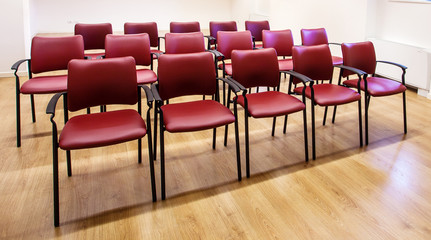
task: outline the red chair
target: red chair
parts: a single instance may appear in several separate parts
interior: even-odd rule
[[[339,46],[342,44],[336,43],[329,43],[328,40],[327,34],[325,28],[319,28],[315,29],[301,29],[301,33],[302,45],[307,46],[311,46],[323,44],[328,45],[335,45]],[[343,58],[341,57],[336,56],[332,56],[333,65],[339,65],[343,64]]]
[[[315,139],[315,105],[326,107],[323,120],[323,125],[325,125],[328,106],[335,106],[354,102],[358,102],[359,130],[360,147],[363,145],[362,136],[361,99],[360,94],[352,89],[339,85],[332,84],[333,66],[330,50],[328,45],[317,45],[315,46],[306,46],[294,47],[292,52],[294,68],[294,72],[290,72],[291,76],[291,81],[298,81],[298,76],[305,76],[313,80],[308,82],[305,78],[300,79],[305,83],[309,82],[308,86],[295,87],[294,92],[298,94],[304,94],[311,100],[312,126],[312,148],[313,160],[316,160]],[[355,69],[355,73],[359,75],[364,73]],[[342,64],[339,68],[345,68]],[[319,80],[321,80],[322,84],[318,84]],[[323,83],[323,81],[330,81],[327,83]],[[354,68],[348,68],[351,70]],[[294,73],[300,73],[295,75]],[[333,118],[333,124],[335,119]]]
[[[342,43],[342,49],[344,61],[344,65],[365,71],[365,75],[363,79],[353,79],[344,81],[343,84],[350,87],[356,87],[360,82],[360,90],[364,91],[365,95],[365,144],[368,145],[368,113],[371,97],[379,97],[392,95],[402,93],[403,95],[403,109],[404,131],[405,135],[407,132],[406,99],[406,95],[405,76],[407,67],[400,64],[386,61],[376,61],[375,51],[372,42],[366,41],[368,42],[350,43]],[[393,80],[381,77],[377,77],[375,71],[377,63],[389,64],[398,67],[402,70],[401,79],[401,83]],[[340,81],[342,76],[345,77],[351,74],[349,71],[340,72]],[[372,76],[367,76],[369,74]]]
[[[238,31],[236,22],[234,21],[221,21],[223,22],[215,21],[210,21],[209,25],[210,35],[209,39],[208,40],[208,49],[217,49],[217,32],[220,31]]]
[[[16,80],[16,109],[17,147],[21,147],[21,122],[20,99],[20,94],[29,94],[30,96],[32,113],[32,121],[35,123],[36,119],[34,101],[34,94],[47,94],[67,91],[67,75],[44,75],[44,73],[57,70],[66,70],[68,62],[72,59],[84,59],[84,45],[82,36],[52,37],[39,37],[37,36],[32,39],[31,52],[31,59],[25,59],[17,61],[11,68],[14,72]],[[23,62],[28,62],[28,73],[29,79],[20,86],[20,78],[17,73],[20,66]],[[38,74],[37,76],[33,77],[33,74]],[[64,119],[67,119],[66,114]]]
[[[214,100],[200,100],[176,103],[164,104],[165,101],[176,97],[194,95],[215,95],[217,90],[217,81],[212,54],[208,52],[200,53],[176,54],[165,54],[160,56],[158,64],[158,84],[153,84],[152,87],[153,94],[156,101],[156,109],[160,116],[160,146],[161,185],[162,199],[166,199],[165,182],[165,163],[164,140],[164,132],[167,131],[172,133],[181,132],[189,132],[209,129],[213,129],[213,148],[215,148],[216,134],[216,128],[222,126],[235,122],[235,131],[237,162],[238,180],[241,181],[241,169],[238,130],[237,112],[235,108],[234,114],[226,107]],[[231,87],[235,88],[237,86],[227,81]]]
[[[105,36],[108,34],[112,34],[112,25],[109,23],[85,24],[81,23],[77,23],[75,26],[75,35],[79,35],[83,36],[84,42],[84,50],[97,50],[97,52],[91,51],[87,51],[85,54],[86,57],[90,59],[95,59],[100,56],[104,55],[105,43]]]
[[[124,25],[124,34],[135,34],[146,33],[149,35],[150,41],[150,46],[152,47],[151,52],[155,54],[156,54],[157,57],[164,52],[160,50],[160,41],[161,37],[159,37],[157,23],[155,22],[135,23],[127,22]],[[153,49],[153,48],[157,48],[158,49]]]
[[[182,33],[197,32],[201,32],[200,26],[199,22],[171,22],[170,25],[170,33]]]
[[[133,105],[140,101],[138,88],[136,81],[135,60],[131,57],[105,59],[96,61],[74,60],[69,62],[68,83],[68,92],[58,93],[52,98],[47,107],[46,114],[51,114],[53,146],[53,181],[54,203],[54,225],[59,227],[59,191],[58,168],[58,148],[66,150],[67,160],[68,176],[72,175],[71,168],[70,151],[74,150],[107,146],[134,140],[138,140],[138,162],[141,163],[141,138],[148,134],[148,142],[152,195],[152,200],[156,202],[156,193],[154,177],[154,167],[152,159],[151,142],[151,128],[149,118],[149,113],[153,99],[148,87],[144,88],[147,95],[148,106],[147,119],[148,129],[141,115],[139,106],[137,111],[130,109],[112,111],[90,114],[77,115],[67,121],[59,137],[55,120],[55,106],[61,95],[66,95],[68,111],[76,111],[95,106],[111,104],[118,104]]]
[[[204,36],[202,32],[193,32],[189,33],[165,33],[165,53],[168,54],[194,53],[198,52],[202,52],[206,51],[205,45]]]
[[[268,21],[264,20],[266,21],[245,21],[245,29],[250,31],[253,37],[253,47],[256,48],[261,48],[262,46],[262,44],[256,44],[256,41],[260,42],[263,40],[262,33],[263,30],[270,30],[270,26]]]
[[[139,68],[136,70],[137,76],[137,81],[138,85],[150,84],[157,81],[157,76],[153,70],[153,56],[154,56],[151,52],[149,35],[145,33],[141,34],[115,35],[110,34],[106,36],[106,43],[105,58],[114,58],[119,57],[132,56],[135,60],[136,64]],[[142,68],[143,67],[150,67],[150,69]]]
[[[277,116],[282,116],[301,111],[303,112],[304,141],[305,157],[306,162],[308,162],[308,148],[307,131],[306,108],[304,103],[291,95],[278,91],[280,82],[280,78],[277,55],[275,49],[270,49],[248,50],[236,50],[232,51],[232,62],[233,72],[232,79],[237,82],[242,94],[236,97],[235,101],[244,108],[245,124],[246,160],[246,165],[247,177],[250,177],[249,150],[249,134],[248,117],[261,118],[273,117],[273,130],[275,127],[275,120]],[[269,91],[254,93],[247,93],[247,88],[257,87],[258,86],[266,86],[274,89],[273,91]],[[305,95],[302,100],[305,101]]]

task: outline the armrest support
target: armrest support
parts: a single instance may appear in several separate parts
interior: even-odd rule
[[[158,85],[157,83],[153,83],[151,86],[151,91],[153,98],[156,102],[162,102],[162,100],[158,92],[157,87],[158,89]]]
[[[354,68],[349,66],[341,65],[337,65],[333,67],[339,67],[337,68],[348,70],[355,73],[356,74],[360,76],[363,75],[367,75],[367,73],[363,71],[356,68]]]
[[[206,51],[213,53],[217,61],[220,60],[224,60],[225,58],[225,56],[220,52],[216,50],[211,50],[211,49]]]
[[[297,72],[290,70],[288,71],[282,71],[280,72],[286,73],[290,75],[295,77],[300,80],[305,84],[308,82],[313,82],[313,80],[306,76]]]
[[[23,62],[30,61],[30,59],[22,59],[16,62],[12,65],[11,70],[15,70],[15,72],[17,71],[19,67]]]
[[[59,99],[62,95],[66,93],[67,92],[59,92],[61,93],[56,93],[51,99],[48,104],[46,110],[46,114],[51,114],[53,118],[55,115],[55,111],[56,105]]]
[[[227,79],[236,85],[237,85],[240,90],[245,91],[247,90],[244,86],[235,80],[230,76],[227,76],[226,79]]]
[[[375,62],[379,63],[383,63],[392,65],[396,66],[400,68],[404,71],[408,68],[407,67],[398,63],[387,61],[383,61],[379,60]]]
[[[155,100],[154,99],[152,92],[148,86],[144,85],[139,85],[141,86],[137,86],[143,89],[146,95],[147,101],[147,103],[151,103]]]
[[[235,92],[233,93],[236,93],[242,90],[240,88],[239,86],[240,84],[231,78],[230,79],[226,78],[216,78],[219,80],[224,82],[228,84],[230,88]]]

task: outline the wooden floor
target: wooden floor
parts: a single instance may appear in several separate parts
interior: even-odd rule
[[[317,159],[305,165],[303,150],[302,113],[290,115],[287,135],[282,133],[282,120],[278,119],[276,137],[271,137],[271,119],[250,119],[251,178],[245,178],[245,164],[243,110],[240,110],[240,132],[243,180],[237,183],[234,139],[233,130],[229,134],[229,144],[224,148],[222,129],[218,130],[217,149],[211,149],[212,131],[197,132],[189,134],[166,134],[166,156],[167,200],[160,201],[160,161],[155,161],[158,202],[152,203],[151,198],[147,150],[143,151],[143,164],[137,164],[137,142],[108,147],[72,152],[73,177],[67,177],[64,151],[60,151],[60,228],[53,228],[51,128],[49,117],[44,112],[51,95],[36,96],[37,123],[31,123],[29,96],[22,96],[22,148],[16,148],[15,131],[15,115],[14,78],[2,78],[0,82],[0,110],[1,114],[0,143],[0,239],[49,239],[53,238],[72,239],[431,239],[431,101],[409,90],[407,94],[408,134],[403,135],[401,95],[382,98],[372,98],[370,108],[370,145],[359,148],[356,104],[344,105],[338,108],[336,124],[321,125],[323,108],[317,108]],[[60,130],[63,125],[60,102],[57,116]],[[281,89],[286,90],[285,79]],[[310,110],[307,117],[310,124]]]

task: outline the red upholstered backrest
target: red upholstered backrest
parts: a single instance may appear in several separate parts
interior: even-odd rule
[[[293,70],[302,74],[314,80],[328,80],[332,79],[333,69],[333,65],[330,50],[328,45],[318,45],[314,46],[304,46],[294,47],[292,52],[293,64]]]
[[[250,31],[240,31],[236,32],[228,31],[219,31],[217,34],[217,44],[218,42],[217,50],[222,53],[225,57],[226,59],[230,59],[232,50],[249,50],[253,49],[253,46],[252,39]]]
[[[302,45],[306,46],[310,46],[324,44],[328,44],[328,40],[327,35],[325,28],[318,28],[316,29],[301,29],[301,33]]]
[[[166,33],[165,38],[165,53],[168,54],[191,53],[198,52],[202,52],[206,51],[205,46],[204,36],[202,32],[194,32],[190,33]]]
[[[291,56],[292,54],[292,48],[294,44],[293,42],[293,38],[291,30],[285,30],[275,31],[267,30],[263,30],[262,35],[263,47],[266,48],[274,48],[276,51],[278,56]]]
[[[135,23],[127,22],[124,25],[124,34],[133,34],[146,33],[149,35],[150,41],[150,46],[153,47],[158,47],[158,30],[157,23],[155,22]]]
[[[112,104],[136,104],[138,99],[137,86],[137,79],[135,62],[132,57],[104,59],[95,61],[83,60],[74,60],[70,61],[68,69],[68,91],[67,95],[68,103],[68,110],[75,111],[89,107]]]
[[[232,50],[232,64],[233,78],[247,88],[261,86],[267,86],[274,87],[278,86],[279,82],[279,68],[277,56],[275,49],[271,48],[266,49],[250,50]]]
[[[213,56],[210,52],[202,52],[200,53],[176,54],[165,54],[161,55],[158,61],[158,71],[159,91],[160,97],[164,100],[176,97],[188,95],[211,95],[216,93],[216,77]]]
[[[210,35],[211,36],[215,38],[217,38],[217,32],[220,31],[237,31],[237,25],[235,21],[223,21],[225,22],[210,21],[209,25]],[[214,44],[214,42],[211,43]]]
[[[245,21],[245,26],[246,30],[249,30],[256,41],[262,41],[262,30],[270,30],[269,22],[267,21]]]
[[[182,33],[195,32],[199,32],[201,31],[199,22],[171,22],[170,25],[170,32],[173,33]]]
[[[375,50],[372,42],[366,41],[367,42],[349,43],[342,43],[342,49],[344,65],[353,67],[361,70],[369,74],[374,74],[376,67],[376,59]],[[344,77],[351,74],[347,70],[343,74]]]
[[[79,23],[75,24],[75,35],[82,35],[84,39],[84,46],[85,50],[92,49],[103,49],[105,48],[104,43],[105,45],[105,36],[108,34],[112,34],[112,24],[108,23],[88,24]]]
[[[39,73],[48,71],[61,70],[66,70],[68,62],[72,59],[84,59],[84,45],[82,36],[78,35],[79,36],[53,37],[40,37],[36,36],[32,39],[31,54],[31,73]]]
[[[141,34],[117,35],[107,34],[105,41],[105,58],[111,58],[128,56],[132,56],[135,60],[137,65],[142,65],[149,66],[151,63],[151,53],[149,36],[146,32]]]

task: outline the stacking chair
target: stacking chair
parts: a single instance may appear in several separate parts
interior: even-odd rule
[[[263,38],[262,37],[262,31],[265,30],[270,30],[270,26],[268,21],[266,20],[264,21],[245,21],[245,29],[250,31],[253,37],[253,47],[256,48],[261,48],[262,46],[262,44],[260,43],[256,44],[256,42],[261,42]]]
[[[249,128],[248,117],[261,118],[273,117],[275,124],[275,117],[302,111],[303,113],[305,162],[308,162],[308,151],[307,128],[305,100],[305,95],[303,95],[303,102],[296,98],[288,94],[279,92],[280,76],[276,50],[269,48],[268,49],[250,50],[236,50],[232,51],[232,64],[233,70],[232,81],[238,84],[241,94],[235,97],[235,101],[244,108],[245,132],[246,154],[246,169],[247,177],[250,177],[249,150]],[[255,93],[247,93],[247,88],[256,87],[259,86],[267,86],[275,90]],[[273,132],[275,127],[273,123]]]
[[[201,32],[200,26],[199,22],[195,21],[197,22],[171,22],[170,25],[170,33],[182,33],[197,32]]]
[[[58,75],[47,75],[46,73],[57,70],[67,70],[67,64],[72,59],[84,59],[84,45],[82,36],[52,37],[39,37],[37,36],[32,39],[31,52],[31,59],[25,59],[17,61],[11,68],[14,72],[16,80],[16,113],[17,147],[21,147],[21,121],[20,98],[20,94],[30,94],[32,117],[32,121],[35,123],[36,119],[34,101],[34,94],[47,94],[67,91],[67,75],[63,74]],[[29,79],[20,86],[20,78],[17,73],[20,66],[23,62],[28,62],[28,73]]]
[[[343,84],[350,87],[357,87],[360,83],[360,90],[364,91],[365,95],[365,144],[368,145],[368,113],[371,97],[379,97],[392,95],[402,93],[403,97],[403,109],[404,131],[405,135],[407,132],[406,97],[405,75],[407,67],[400,64],[387,61],[376,61],[375,49],[372,42],[366,41],[368,42],[348,43],[343,43],[342,48],[344,63],[345,66],[353,67],[361,70],[366,73],[363,79],[353,79],[344,81]],[[392,65],[399,68],[402,71],[401,76],[401,82],[396,81],[382,77],[377,77],[375,70],[378,63]],[[340,72],[340,81],[342,76],[345,77],[352,73],[348,71]]]
[[[142,162],[141,138],[148,135],[148,141],[150,172],[153,201],[156,201],[156,194],[151,146],[151,128],[149,118],[149,113],[153,100],[149,87],[144,87],[147,97],[148,106],[147,119],[148,129],[141,115],[141,110],[126,109],[106,112],[78,115],[67,121],[59,137],[55,120],[55,107],[59,98],[64,94],[67,101],[67,108],[71,111],[76,111],[90,107],[109,104],[120,104],[133,105],[140,101],[136,77],[135,62],[132,57],[124,57],[94,61],[78,60],[73,60],[69,63],[68,82],[68,92],[58,93],[52,98],[47,107],[46,113],[51,114],[53,147],[53,181],[54,203],[54,225],[58,227],[60,222],[59,209],[59,187],[58,164],[58,147],[67,151],[67,162],[68,176],[72,176],[70,151],[74,150],[107,146],[134,140],[138,140],[138,163]]]
[[[239,31],[235,32],[229,31],[218,31],[217,34],[217,40],[218,44],[217,48],[217,52],[219,52],[221,56],[217,57],[217,61],[221,61],[223,63],[218,64],[218,68],[222,70],[224,79],[227,75],[232,76],[232,66],[230,61],[231,55],[232,50],[252,50],[253,46],[252,37],[250,31]],[[225,86],[223,83],[223,104],[226,105]]]
[[[301,33],[302,45],[307,46],[311,46],[323,44],[328,45],[334,45],[341,46],[341,44],[337,43],[329,43],[328,40],[327,34],[325,28],[319,28],[315,29],[301,29]],[[343,64],[343,58],[341,57],[336,56],[332,56],[333,65],[338,65]]]
[[[359,134],[360,146],[363,146],[362,133],[361,102],[361,95],[356,91],[344,86],[332,84],[333,66],[330,50],[328,45],[317,45],[315,46],[304,46],[294,47],[292,52],[294,68],[293,72],[289,72],[291,75],[291,81],[302,81],[304,85],[294,89],[294,92],[298,94],[305,94],[311,101],[312,127],[312,148],[313,160],[316,160],[315,133],[315,105],[326,107],[323,119],[323,125],[325,125],[328,106],[336,106],[353,102],[357,102],[358,106]],[[340,65],[339,67],[351,70],[360,76],[365,72]],[[320,79],[322,83],[317,83]],[[324,83],[324,81],[329,81],[328,83]],[[333,118],[333,124],[335,119]]]
[[[156,111],[158,111],[160,116],[160,143],[161,189],[162,199],[166,199],[165,180],[165,168],[164,135],[165,131],[172,133],[198,131],[200,130],[213,129],[213,149],[215,149],[216,135],[216,128],[222,126],[235,122],[235,131],[237,162],[238,181],[241,180],[240,150],[239,145],[237,112],[235,108],[234,114],[226,107],[214,100],[199,100],[164,104],[164,102],[170,99],[183,96],[198,95],[212,95],[216,94],[217,88],[217,81],[212,54],[208,52],[201,53],[175,54],[164,54],[160,56],[158,66],[158,84],[153,84],[152,87],[153,94],[156,101]],[[227,80],[225,80],[232,88],[236,89],[238,87]]]
[[[153,59],[155,54],[151,53],[149,36],[146,32],[141,34],[115,35],[110,34],[106,36],[105,44],[106,48],[105,53],[105,58],[112,58],[119,57],[132,56],[135,60],[136,64],[138,68],[136,71],[137,75],[137,81],[138,85],[151,84],[157,81],[157,76],[153,70]]]
[[[209,25],[210,35],[208,39],[208,49],[217,49],[217,32],[220,31],[238,31],[236,22],[234,21],[224,21],[220,22],[216,21],[210,21]]]
[[[146,33],[149,35],[150,41],[150,46],[152,47],[151,52],[157,55],[155,56],[157,57],[164,52],[160,50],[160,41],[161,37],[159,37],[157,23],[155,22],[135,23],[127,22],[124,25],[124,34],[133,34]],[[153,49],[156,48],[158,49]]]
[[[90,59],[95,59],[100,56],[104,54],[105,44],[105,36],[108,34],[112,34],[112,25],[109,23],[85,24],[81,23],[77,23],[75,26],[75,35],[82,35],[84,40],[84,50],[95,50],[93,51],[86,51],[85,56]]]

